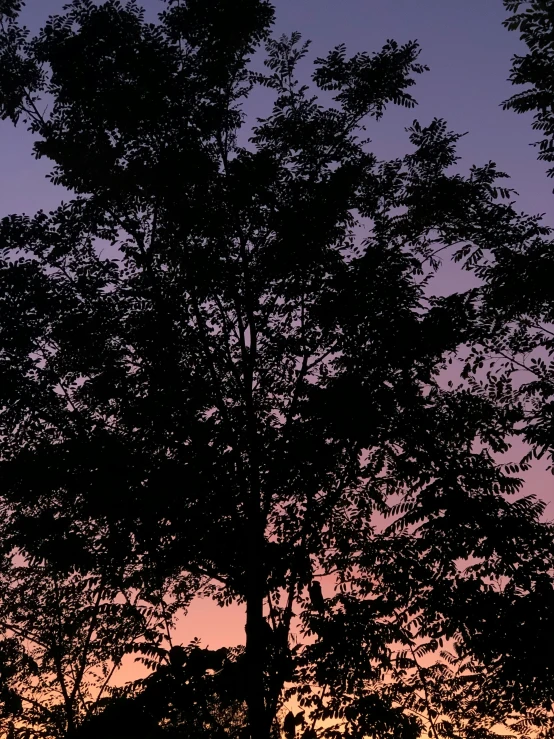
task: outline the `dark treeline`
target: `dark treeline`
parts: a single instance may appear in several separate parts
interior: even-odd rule
[[[19,24],[20,1],[0,0],[0,116],[32,132],[35,156],[47,159],[66,200],[52,212],[6,215],[0,222],[0,723],[8,739],[300,738],[493,739],[500,724],[513,736],[552,737],[554,684],[553,531],[539,497],[523,494],[521,474],[554,449],[554,263],[550,231],[539,218],[518,213],[504,174],[488,161],[458,173],[457,134],[442,120],[412,123],[394,161],[380,161],[370,149],[390,106],[415,107],[414,84],[425,70],[417,43],[388,41],[380,51],[350,55],[343,45],[316,60],[298,34],[273,38],[274,6],[267,0],[165,0],[154,24],[134,2],[74,0],[33,37]],[[517,111],[535,110],[542,159],[553,161],[554,17],[550,3],[505,1],[510,29],[521,32],[530,54],[514,60],[512,82],[530,86],[505,104]],[[198,642],[172,644],[174,619],[198,595],[245,607],[245,645],[211,651]],[[442,261],[453,260],[479,278],[471,290],[433,298]],[[249,95],[261,85],[269,101],[266,116],[253,122],[245,112]],[[119,667],[136,657],[149,676],[114,688]],[[525,443],[525,458],[502,457],[517,436]],[[314,72],[306,81],[296,68],[311,58]],[[265,49],[265,67],[252,65]]]

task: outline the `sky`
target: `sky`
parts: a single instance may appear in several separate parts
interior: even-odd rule
[[[368,128],[375,153],[384,158],[396,158],[409,150],[405,128],[416,118],[425,125],[435,117],[445,118],[452,130],[469,133],[459,144],[460,168],[464,172],[473,164],[480,165],[492,160],[513,178],[509,184],[520,193],[518,204],[521,210],[531,213],[544,213],[546,222],[554,226],[554,183],[545,176],[547,165],[536,160],[536,149],[528,145],[539,137],[531,130],[531,117],[501,110],[501,103],[516,91],[507,81],[513,55],[522,52],[524,48],[515,33],[507,31],[501,24],[505,16],[502,0],[276,0],[277,20],[275,34],[300,31],[304,38],[313,40],[311,56],[322,55],[343,41],[350,52],[379,50],[390,37],[401,43],[418,39],[422,48],[420,61],[431,67],[430,71],[418,77],[417,85],[411,91],[420,104],[415,110],[393,109],[377,124]],[[6,122],[0,122],[0,217],[13,212],[31,213],[40,208],[48,209],[59,203],[60,195],[44,178],[48,170],[48,163],[32,159],[30,135]],[[223,615],[215,605],[202,601],[194,604],[188,617],[179,630],[179,636],[184,642],[199,634],[212,648],[244,641],[243,621],[240,609],[227,610]],[[25,21],[34,30],[49,13],[60,12],[64,0],[26,0]],[[537,472],[529,484],[542,497],[549,498],[553,478]],[[461,285],[459,271],[445,270],[442,288],[446,293]],[[158,0],[144,0],[143,5],[153,15],[161,4]],[[255,101],[247,111],[256,116],[263,101]]]
[[[554,221],[552,185],[545,175],[546,165],[536,160],[535,151],[529,144],[537,138],[530,126],[530,117],[503,111],[499,105],[515,90],[507,81],[512,56],[524,49],[517,35],[503,28],[502,21],[505,17],[502,0],[276,0],[276,34],[299,30],[305,39],[312,39],[312,56],[321,55],[343,41],[350,52],[378,50],[389,37],[402,43],[416,38],[422,47],[420,60],[432,69],[418,78],[413,93],[420,104],[415,110],[391,109],[381,122],[369,128],[374,150],[381,156],[392,158],[407,151],[407,135],[403,130],[416,117],[424,124],[436,117],[445,118],[452,130],[469,133],[460,143],[461,169],[491,160],[512,176],[511,186],[520,192],[521,209],[533,213],[546,213],[550,222]],[[10,123],[0,124],[0,213],[34,210],[58,202],[60,196],[43,179],[48,167],[45,162],[36,162],[30,155],[30,137],[22,130],[14,130]],[[27,0],[24,16],[26,23],[34,30],[51,13],[60,11],[64,0]],[[162,4],[159,0],[143,0],[143,5],[152,16]],[[259,113],[254,104],[248,112]]]

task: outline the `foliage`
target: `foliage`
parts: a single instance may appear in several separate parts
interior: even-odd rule
[[[520,37],[528,48],[528,52],[523,56],[515,55],[513,59],[510,80],[514,85],[525,85],[526,89],[515,94],[504,103],[504,108],[514,110],[518,113],[534,112],[533,129],[542,133],[543,139],[535,144],[539,149],[538,159],[548,162],[554,162],[554,116],[551,105],[554,89],[554,55],[552,43],[554,39],[554,15],[551,3],[546,0],[504,0],[505,9],[513,15],[503,22],[508,31],[520,31]],[[554,176],[554,167],[548,170],[549,177]]]
[[[174,646],[167,653],[166,658],[150,676],[123,691],[116,699],[109,702],[104,711],[91,717],[81,728],[77,735],[78,739],[86,739],[100,736],[110,739],[125,736],[155,739],[166,737],[188,737],[192,739],[209,738],[243,737],[246,724],[246,708],[244,702],[244,649],[228,649],[212,650],[200,648],[198,641],[194,641],[186,647]]]
[[[166,634],[175,606],[161,602],[156,609],[141,597],[140,591],[128,585],[116,588],[105,573],[69,574],[64,576],[45,563],[31,562],[16,554],[4,557],[0,577],[0,727],[13,737],[51,737],[73,736],[76,727],[102,707],[112,694],[119,669],[124,661],[134,655],[149,665],[166,653]]]
[[[526,471],[534,458],[545,458],[550,468],[554,442],[552,435],[552,406],[554,381],[553,336],[554,303],[552,299],[552,230],[537,216],[507,223],[511,235],[508,244],[480,257],[472,267],[483,282],[481,320],[485,328],[483,341],[470,353],[466,371],[468,376],[477,369],[486,367],[486,379],[482,377],[477,387],[479,391],[504,404],[519,405],[523,420],[517,431],[527,445],[526,454],[517,468]],[[503,105],[520,113],[534,111],[533,129],[544,133],[539,148],[538,159],[551,162],[553,138],[552,105],[554,99],[552,42],[554,30],[551,4],[535,0],[505,0],[505,7],[512,14],[504,23],[510,31],[518,31],[528,50],[525,56],[514,56],[510,80],[514,84],[528,87],[513,96]]]
[[[0,387],[1,487],[6,518],[5,542],[58,571],[94,572],[101,561],[112,588],[121,564],[135,566],[135,586],[154,594],[184,574],[183,594],[202,586],[222,603],[243,602],[247,608],[243,697],[250,736],[262,739],[274,731],[283,699],[297,699],[306,713],[290,711],[284,719],[286,734],[335,736],[338,729],[317,720],[340,719],[352,736],[418,735],[426,724],[437,736],[489,737],[494,721],[546,701],[553,691],[552,676],[543,662],[521,664],[521,655],[551,624],[551,528],[539,521],[543,509],[533,497],[517,498],[522,480],[496,462],[523,417],[518,403],[504,404],[477,387],[445,387],[442,377],[461,347],[479,347],[487,328],[478,289],[444,298],[432,297],[433,281],[444,253],[472,268],[526,240],[534,223],[497,199],[511,195],[493,163],[455,174],[457,135],[440,120],[408,127],[409,153],[392,161],[377,161],[364,137],[392,104],[415,107],[410,91],[423,67],[417,44],[388,41],[379,53],[347,56],[343,45],[316,61],[311,85],[299,82],[296,69],[310,52],[298,35],[271,39],[272,6],[263,0],[168,3],[157,24],[149,24],[135,2],[75,0],[31,39],[10,15],[1,20],[0,114],[16,123],[26,123],[35,137],[35,155],[52,161],[51,182],[67,189],[71,199],[49,213],[7,216],[0,223]],[[199,701],[193,711],[176,707],[176,725],[195,732],[214,705]],[[243,104],[256,86],[269,100],[267,115],[250,125]],[[518,626],[497,628],[489,614],[518,608]],[[339,591],[332,597],[317,588],[318,576],[335,578]],[[266,69],[253,71],[250,57],[266,44]],[[445,684],[461,701],[446,712]],[[148,686],[177,678],[159,670]],[[180,684],[178,700],[188,701],[193,687]],[[453,646],[453,674],[441,651]],[[468,670],[477,693],[463,693]],[[489,699],[488,686],[497,686],[500,706]],[[417,650],[431,660],[432,666],[419,664]]]
[[[477,392],[507,406],[518,407],[522,418],[516,432],[526,444],[525,455],[513,468],[516,472],[528,470],[534,458],[545,458],[550,466],[554,442],[551,423],[554,374],[552,331],[554,308],[552,297],[552,229],[544,224],[540,216],[515,219],[513,206],[506,206],[503,218],[509,236],[504,244],[497,244],[483,252],[468,266],[482,281],[480,317],[484,330],[481,339],[468,354],[464,372]],[[548,162],[552,161],[552,104],[554,100],[552,42],[554,30],[551,4],[536,0],[504,0],[505,7],[512,15],[503,23],[510,31],[518,31],[528,50],[526,56],[514,56],[510,81],[527,88],[511,97],[503,106],[519,113],[534,111],[533,129],[543,132],[543,140],[537,144],[539,148],[538,158]]]

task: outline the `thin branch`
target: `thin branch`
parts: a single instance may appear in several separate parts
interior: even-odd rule
[[[435,739],[440,739],[432,717],[431,712],[432,710],[426,682],[422,669],[417,660],[411,639],[408,636],[407,642],[423,688],[426,707],[430,726]]]
[[[30,698],[24,695],[20,694],[19,696],[21,700],[28,703],[34,707],[38,710],[45,713],[52,718],[57,719],[57,716],[46,706],[42,704],[38,701],[32,698]]]
[[[73,689],[70,698],[72,704],[78,691],[80,691],[80,687],[86,668],[89,650],[96,625],[101,603],[102,597],[104,593],[104,587],[103,578],[101,578],[99,583],[98,590],[94,603],[89,626],[86,636],[79,665],[75,677]]]
[[[63,641],[63,626],[61,612],[61,600],[57,580],[54,576],[53,580],[55,595],[56,614],[58,623],[58,643],[51,644],[51,653],[53,658],[55,670],[60,687],[63,696],[68,729],[72,730],[74,721],[73,712],[73,704],[68,691],[64,674],[62,661],[60,657]]]
[[[0,626],[4,629],[11,631],[14,633],[44,649],[47,649],[49,645],[46,643],[41,641],[36,637],[32,636],[29,632],[22,628],[5,621],[0,621]]]
[[[114,659],[112,667],[102,684],[99,691],[97,695],[94,703],[91,703],[85,714],[88,718],[95,709],[96,709],[101,698],[106,689],[110,682],[116,670],[120,665],[120,660],[119,662]]]

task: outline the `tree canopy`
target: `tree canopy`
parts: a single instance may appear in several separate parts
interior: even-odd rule
[[[492,319],[482,287],[438,298],[432,290],[443,256],[475,269],[489,287],[507,254],[546,245],[540,220],[518,214],[494,162],[460,173],[456,148],[460,136],[439,119],[409,125],[405,154],[380,162],[367,139],[391,105],[415,108],[411,90],[424,68],[417,43],[388,41],[379,52],[350,55],[342,44],[315,61],[309,81],[299,72],[311,53],[298,34],[272,38],[274,7],[265,0],[163,2],[158,22],[150,23],[136,2],[74,0],[33,37],[18,23],[18,2],[0,5],[0,116],[32,131],[35,155],[51,161],[51,182],[66,189],[68,199],[51,212],[8,215],[0,221],[0,484],[5,551],[66,578],[104,576],[106,587],[137,591],[155,601],[168,588],[186,604],[195,593],[245,605],[246,648],[192,670],[201,648],[186,648],[179,667],[160,651],[161,666],[135,696],[122,696],[94,721],[127,714],[130,702],[160,735],[270,737],[282,728],[286,736],[375,736],[490,737],[501,722],[522,733],[534,719],[538,733],[548,734],[552,693],[552,527],[541,520],[544,504],[532,495],[522,495],[518,468],[498,462],[526,417],[523,402],[479,380]],[[252,122],[246,102],[257,87],[268,99],[266,115]],[[96,730],[92,721],[46,733]],[[513,324],[502,311],[494,319],[501,333]],[[149,695],[176,696],[153,710]],[[470,358],[460,378],[455,369],[464,352]],[[225,693],[229,671],[237,693]],[[284,700],[298,706],[283,716]],[[253,63],[265,48],[265,67]]]

